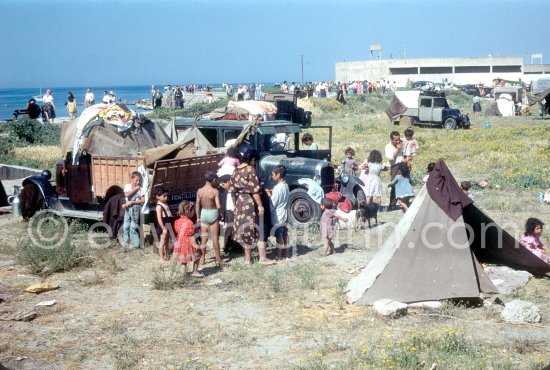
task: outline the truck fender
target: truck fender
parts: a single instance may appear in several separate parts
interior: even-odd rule
[[[28,184],[32,184],[39,190],[42,195],[44,202],[45,208],[50,208],[51,198],[56,196],[54,189],[49,180],[44,177],[45,176],[30,176],[24,179],[22,183],[22,187]]]
[[[362,180],[355,176],[351,176],[348,181],[346,185],[341,187],[341,190],[342,194],[352,201],[355,205],[356,200],[356,196],[355,195],[357,190],[361,189],[365,185]]]

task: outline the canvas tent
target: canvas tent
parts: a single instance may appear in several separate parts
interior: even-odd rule
[[[390,103],[390,108],[386,109],[386,113],[390,119],[390,120],[394,121],[398,119],[408,108],[418,108],[418,102],[420,91],[414,90],[412,91],[396,91],[395,94]]]
[[[476,207],[473,203],[462,191],[443,161],[439,160],[431,173],[427,184],[418,194],[408,210],[380,249],[362,272],[348,283],[346,290],[349,302],[360,304],[371,304],[379,299],[388,298],[406,303],[459,298],[468,299],[498,294],[498,290],[482,269],[480,262],[503,264],[514,268],[526,270],[536,275],[550,276],[550,266],[519,244],[516,240]]]

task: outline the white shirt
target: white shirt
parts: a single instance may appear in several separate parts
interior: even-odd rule
[[[287,222],[287,208],[289,193],[289,188],[287,182],[283,182],[275,185],[272,191],[270,199],[271,219],[271,223],[274,225]]]
[[[396,152],[396,148],[390,141],[385,147],[385,153],[386,157],[389,161],[391,166],[401,163],[404,160],[403,155],[404,155],[403,150],[403,146]]]
[[[44,95],[42,100],[44,104],[49,103],[53,104],[54,100],[53,96],[51,95]]]
[[[123,191],[124,193],[132,191],[132,184],[128,183],[126,184],[125,185]],[[140,189],[134,196],[137,194],[137,196],[138,198],[144,195],[143,192],[143,188],[140,188]],[[129,199],[130,198],[126,197],[126,201],[129,201]]]
[[[91,102],[95,100],[95,97],[93,93],[91,92],[87,92],[85,96],[85,102]]]
[[[102,103],[108,104],[110,103],[110,99],[109,95],[104,95],[102,101],[104,102]]]

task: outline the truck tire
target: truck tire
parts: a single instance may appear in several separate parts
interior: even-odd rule
[[[321,212],[320,206],[308,195],[306,189],[298,188],[290,191],[288,202],[288,221],[294,228],[301,229],[307,228],[307,227],[312,220],[320,218]]]
[[[457,128],[457,122],[454,118],[450,117],[444,121],[444,127],[447,129],[451,129],[453,130]]]
[[[407,128],[412,126],[413,118],[409,116],[402,116],[399,122],[399,126],[402,127]]]
[[[20,212],[23,218],[27,220],[33,217],[35,213],[39,211],[42,208],[44,200],[41,192],[35,184],[30,183],[25,185],[21,190],[19,195],[20,205]]]

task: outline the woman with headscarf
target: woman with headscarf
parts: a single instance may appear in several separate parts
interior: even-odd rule
[[[77,113],[77,109],[76,100],[72,92],[68,91],[68,99],[66,103],[65,102],[70,119],[72,119],[76,118]]]

